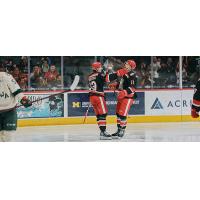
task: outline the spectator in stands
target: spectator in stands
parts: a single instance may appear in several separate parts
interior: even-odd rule
[[[62,82],[62,78],[61,75],[58,75],[56,78],[56,85],[55,83],[56,87],[57,88],[63,88]]]
[[[49,66],[51,65],[51,61],[50,57],[46,56],[44,57],[42,57],[41,60],[41,65],[45,62],[47,62]]]
[[[168,72],[168,68],[167,70],[168,67],[166,63],[162,62],[161,65],[161,67],[158,71],[159,75],[159,79],[158,86],[162,86],[160,87],[166,86],[166,85],[168,78],[168,74],[167,76]]]
[[[159,74],[158,71],[161,67],[160,63],[161,61],[161,59],[158,60],[157,57],[153,57],[153,60],[151,66],[151,79],[154,85],[156,86],[158,83]]]
[[[27,75],[27,74],[21,72],[19,68],[15,63],[13,66],[13,68],[12,75],[17,82],[20,86],[20,88],[24,89],[25,90],[26,90],[28,86],[27,85],[28,80]]]
[[[20,64],[19,62],[20,68],[20,70],[25,73],[28,73],[28,57],[26,56],[22,56],[20,59]]]
[[[12,75],[15,80],[19,83],[21,78],[20,75],[20,71],[18,67],[15,67],[13,70]]]
[[[44,60],[43,64],[42,65],[42,71],[45,73],[49,71],[49,65],[47,60]]]
[[[151,70],[150,65],[148,65],[144,62],[142,62],[140,66],[140,69],[137,71],[138,83],[139,81],[138,86],[141,87],[150,87],[151,85],[152,80],[151,79],[150,68]]]
[[[176,85],[176,74],[175,72],[177,63],[175,63],[175,59],[173,59],[170,57],[168,57],[167,62],[167,77],[168,77],[167,81],[167,85],[172,86]]]
[[[200,57],[198,56],[185,56],[183,60],[184,63],[184,59],[187,64],[187,71],[189,79],[189,83],[190,82],[189,84],[191,88],[191,86],[193,87],[195,85],[199,78],[200,66]]]
[[[149,88],[150,87],[153,81],[151,78],[151,74],[150,73],[146,73],[142,80],[140,84],[142,86],[140,87]]]
[[[10,59],[7,65],[8,67],[12,68],[13,64],[13,61],[11,60]]]
[[[12,61],[6,60],[5,59],[3,66],[4,64],[4,66],[9,73],[12,73],[13,69]]]
[[[157,79],[159,77],[158,70],[161,68],[160,63],[159,61],[158,63],[157,57],[153,57],[153,60],[151,68],[152,66],[152,77],[153,79]]]
[[[40,89],[45,90],[47,88],[47,84],[45,79],[43,79],[45,78],[41,76],[41,78],[40,76],[37,82],[37,88]]]
[[[33,69],[33,71],[30,76],[31,87],[36,88],[40,87],[40,79],[44,78],[43,77],[43,74],[40,67],[37,65],[35,65]]]
[[[189,79],[187,71],[187,67],[186,63],[183,63],[182,66],[183,66],[182,69],[182,80],[183,84],[188,82]],[[180,82],[179,78],[180,74],[179,69],[179,62],[176,67],[176,73],[177,85],[179,85],[179,80]]]
[[[22,90],[27,90],[28,88],[27,83],[27,79],[25,78],[21,78],[19,82],[19,85]]]
[[[56,86],[56,80],[58,75],[59,75],[55,65],[51,65],[49,71],[45,73],[45,76],[44,77],[47,83],[47,86],[50,88]]]

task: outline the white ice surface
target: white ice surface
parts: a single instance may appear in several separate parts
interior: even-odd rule
[[[108,142],[143,142],[187,142],[191,142],[200,141],[200,122],[185,122],[183,123],[136,123],[128,124],[125,135],[123,139],[119,140],[105,141]],[[65,141],[90,142],[99,142],[99,130],[96,124],[89,125],[88,124],[84,125],[76,125],[54,126],[32,127],[23,127],[19,128],[13,135],[13,141],[26,142],[61,142]],[[112,124],[108,124],[107,129],[108,133],[114,133],[116,130],[116,125]]]

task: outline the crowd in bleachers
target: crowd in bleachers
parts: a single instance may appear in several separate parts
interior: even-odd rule
[[[120,63],[126,62],[124,61],[128,59],[133,59],[136,61],[137,65],[136,71],[138,79],[137,86],[140,88],[175,88],[179,87],[179,57],[177,56],[157,56],[151,57],[147,56],[143,57],[141,56],[125,57],[116,56],[118,57],[112,57],[113,62],[120,67]],[[199,77],[200,73],[200,57],[188,56],[184,56],[182,62],[182,79],[183,87],[193,87],[194,85],[197,81]]]
[[[115,67],[115,70],[123,65],[124,62],[129,59],[132,59],[136,61],[137,66],[135,70],[137,75],[137,87],[140,88],[159,88],[172,87],[176,87],[177,85],[176,68],[178,61],[179,57],[160,57],[156,56],[152,57],[148,56],[116,56],[114,57],[108,57],[108,59],[112,62]]]
[[[99,57],[89,56],[63,56],[63,63],[61,63],[61,56],[32,56],[28,58],[27,56],[5,56],[0,58],[0,61],[9,73],[11,73],[23,90],[52,90],[65,88],[69,88],[75,75],[78,74],[81,78],[77,89],[88,89],[87,79],[88,75],[91,71],[91,64],[95,59],[102,62],[103,65],[108,60],[114,66],[113,70],[119,69],[127,59],[134,59],[137,64],[136,73],[138,78],[137,83],[138,88],[179,88],[179,56],[156,56],[152,57],[148,56],[117,56],[107,57],[103,56]],[[199,78],[200,70],[200,57],[188,56],[184,56],[182,62],[182,79],[183,87],[193,87]],[[61,73],[63,69],[63,78]]]
[[[149,63],[148,63],[144,61],[140,63],[137,69],[138,82],[138,86],[142,88],[151,88],[149,87],[160,88],[170,87],[174,87],[178,86],[177,81],[176,72],[176,68],[178,61],[178,57],[155,57],[157,56],[153,57]]]
[[[30,63],[31,67],[30,80],[30,85],[32,89],[38,89],[42,90],[51,89],[57,89],[62,88],[62,81],[60,71],[61,66],[60,63],[60,59],[55,57],[31,57]]]

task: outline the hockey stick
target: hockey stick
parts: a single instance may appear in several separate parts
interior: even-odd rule
[[[47,99],[54,96],[69,92],[75,90],[75,89],[77,86],[79,82],[80,78],[80,76],[78,75],[76,75],[72,84],[70,87],[70,89],[62,91],[62,92],[50,95],[46,97],[32,101],[30,102],[33,103],[46,99]],[[20,106],[16,106],[16,108],[22,107],[24,105],[18,105]]]
[[[88,116],[89,109],[90,107],[90,102],[85,113],[84,120],[83,119],[83,124],[85,124],[87,116]]]

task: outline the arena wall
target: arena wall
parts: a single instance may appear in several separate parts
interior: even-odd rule
[[[197,121],[198,119],[191,118],[190,114],[193,91],[192,89],[163,89],[155,90],[152,89],[148,90],[138,90],[137,92],[138,96],[135,102],[130,111],[128,118],[128,123],[161,122],[166,122]],[[58,95],[49,99],[40,100],[31,107],[27,109],[20,107],[18,110],[18,119],[19,126],[33,126],[56,125],[79,124],[83,124],[84,116],[89,105],[89,101],[88,92],[82,90]],[[116,99],[117,94],[113,92],[107,91],[106,94],[106,100],[109,112],[108,118],[108,123],[115,123],[116,121],[115,113]],[[40,99],[54,93],[50,92],[30,92],[25,94],[32,100]],[[87,118],[85,124],[92,124],[97,122],[94,115],[93,109],[90,105]]]

